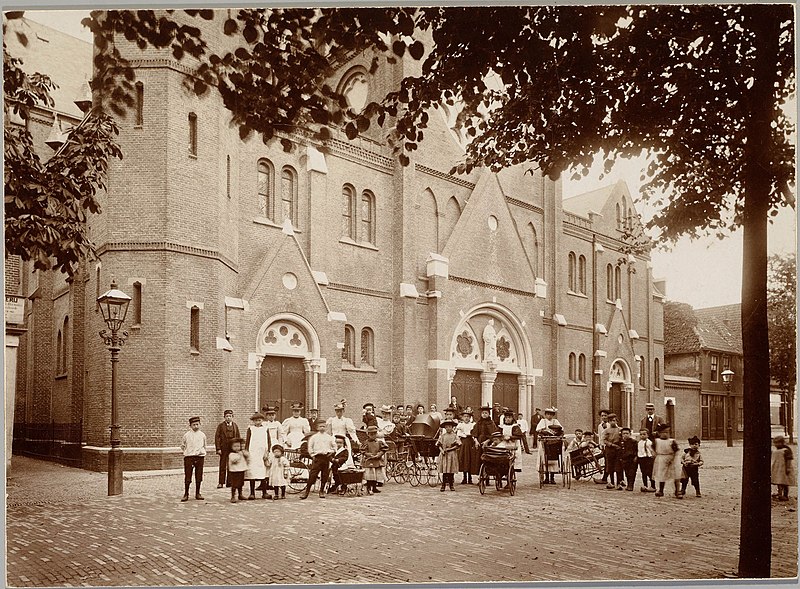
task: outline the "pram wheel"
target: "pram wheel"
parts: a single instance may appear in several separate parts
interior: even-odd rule
[[[478,478],[479,476],[478,485],[479,491],[481,495],[485,495],[486,486],[489,477],[486,469],[485,465],[481,465],[480,468]]]

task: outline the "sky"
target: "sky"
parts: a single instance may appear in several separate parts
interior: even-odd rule
[[[697,308],[737,303],[741,301],[742,267],[742,231],[738,230],[723,240],[712,237],[703,238],[692,241],[687,238],[681,239],[667,251],[657,249],[651,253],[654,279],[666,279],[667,299],[689,303]],[[588,176],[577,182],[568,179],[569,173],[563,175],[563,196],[569,197],[623,180],[626,182],[634,200],[639,193],[640,179],[645,160],[641,158],[636,160],[619,161],[605,178],[600,177],[601,166],[598,161]],[[79,22],[89,11],[27,11],[25,17],[91,42],[91,35]],[[780,212],[769,229],[769,253],[785,253],[796,252],[796,212],[788,208]],[[789,112],[795,121],[797,108],[794,102]],[[647,216],[646,207],[637,205],[645,220]]]

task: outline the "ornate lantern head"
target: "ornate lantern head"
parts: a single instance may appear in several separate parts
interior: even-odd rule
[[[130,296],[118,289],[116,281],[112,279],[111,289],[97,298],[104,320],[110,330],[114,332],[119,330],[126,317],[129,304],[132,300]]]

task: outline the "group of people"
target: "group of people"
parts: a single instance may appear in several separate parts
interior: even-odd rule
[[[314,484],[320,477],[320,498],[331,492],[344,492],[339,472],[353,469],[354,447],[360,453],[367,493],[379,493],[386,476],[387,440],[399,442],[408,437],[412,423],[426,413],[424,405],[382,406],[377,418],[374,403],[366,403],[362,408],[361,429],[366,433],[364,442],[359,442],[355,422],[345,415],[345,401],[334,405],[334,415],[326,420],[316,419],[317,409],[308,409],[306,418],[301,416],[302,403],[291,405],[292,416],[281,422],[277,421],[275,407],[265,407],[250,418],[252,422],[243,438],[231,410],[227,410],[215,433],[215,449],[220,458],[218,488],[231,487],[231,503],[244,499],[244,482],[249,482],[249,500],[254,500],[257,489],[265,500],[271,488],[273,500],[284,499],[290,464],[284,454],[287,449],[296,450],[305,442],[311,465],[301,499],[307,498]],[[651,492],[663,498],[667,483],[674,485],[674,496],[682,500],[691,481],[697,497],[701,497],[699,471],[703,464],[699,437],[688,438],[689,446],[681,452],[678,442],[670,436],[670,426],[655,411],[654,403],[646,403],[646,412],[636,436],[631,428],[619,426],[616,414],[601,409],[597,431],[577,429],[566,450],[586,449],[605,458],[602,479],[595,481],[609,489],[634,491],[638,470],[642,481],[641,492]],[[530,431],[533,438],[532,448],[540,448],[540,460],[546,460],[539,441],[545,436],[563,437],[563,428],[556,417],[557,410],[553,407],[535,411],[530,428],[522,415],[499,405],[480,407],[480,419],[475,420],[471,407],[461,407],[454,396],[441,414],[431,404],[429,415],[441,426],[434,439],[440,450],[437,467],[442,476],[441,491],[454,490],[455,474],[462,473],[461,484],[472,484],[479,471],[482,451],[490,446],[504,448],[518,456],[531,453],[526,434]],[[200,417],[192,417],[181,444],[184,456],[184,494],[181,500],[187,502],[194,472],[195,500],[203,500],[200,490],[207,442],[205,434],[200,430]],[[772,483],[779,487],[773,498],[786,501],[791,483],[792,452],[781,435],[774,439],[772,459]],[[553,484],[557,465],[549,465],[545,484]]]

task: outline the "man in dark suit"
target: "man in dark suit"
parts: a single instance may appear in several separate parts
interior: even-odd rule
[[[503,414],[502,408],[500,403],[494,403],[492,410],[492,419],[497,426],[499,427]]]
[[[241,437],[239,427],[233,420],[233,411],[229,409],[224,411],[224,421],[218,425],[215,434],[215,443],[216,453],[219,457],[219,476],[217,488],[222,488],[226,483],[228,460],[228,456],[230,452],[230,440]]]
[[[648,436],[652,442],[654,439],[654,435],[657,431],[658,426],[665,423],[665,420],[660,416],[655,415],[655,405],[652,403],[647,403],[645,407],[647,415],[641,420],[640,429],[646,429],[648,432]]]
[[[538,448],[538,432],[536,431],[536,427],[543,417],[541,414],[541,408],[535,408],[535,412],[532,417],[531,422],[530,433],[532,434],[533,444],[533,448],[536,449]]]

